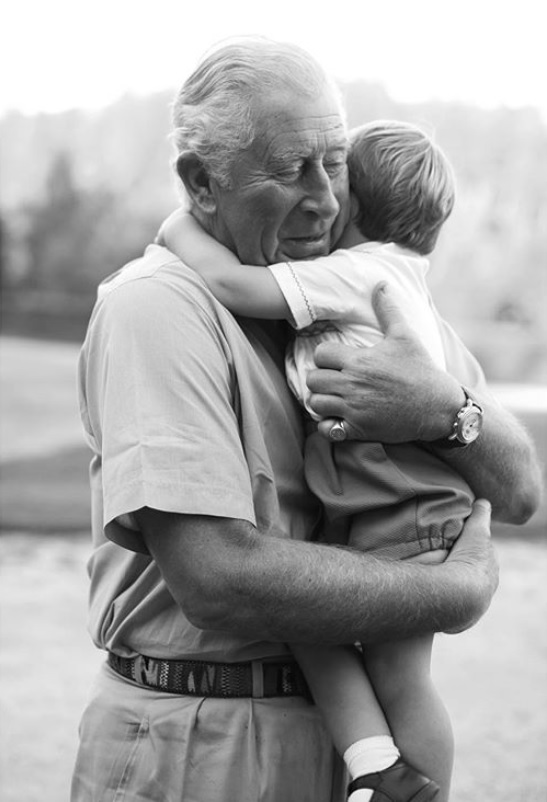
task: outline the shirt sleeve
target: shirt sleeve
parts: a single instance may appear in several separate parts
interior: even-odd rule
[[[235,382],[229,351],[205,288],[189,279],[185,291],[155,278],[130,282],[112,291],[98,307],[88,335],[83,382],[88,424],[102,459],[103,519],[106,536],[136,551],[146,550],[139,534],[119,525],[116,520],[145,506],[167,512],[246,519],[255,524],[250,478],[241,442],[234,404]]]
[[[425,259],[414,259],[414,266],[409,265],[409,259],[394,255],[388,250],[369,253],[354,249],[340,249],[327,256],[308,261],[274,264],[270,269],[287,301],[296,328],[300,330],[319,320],[339,321],[339,328],[351,327],[353,344],[373,345],[383,335],[371,302],[374,289],[379,281],[388,281],[406,319],[438,365],[445,369],[445,362],[440,333],[430,306],[430,300],[425,278]]]
[[[350,251],[341,249],[327,256],[308,261],[290,262],[275,264],[269,267],[284,296],[292,316],[295,328],[299,330],[305,328],[318,320],[341,320],[352,322],[363,316],[362,302],[370,303],[368,296],[380,278],[374,260],[370,260],[367,271],[363,269],[363,255],[356,256]]]

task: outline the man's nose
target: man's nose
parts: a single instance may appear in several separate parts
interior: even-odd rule
[[[324,219],[334,219],[340,210],[340,205],[334,192],[332,179],[322,165],[315,165],[308,169],[305,179],[305,195],[301,203],[301,207],[304,211],[313,212]]]

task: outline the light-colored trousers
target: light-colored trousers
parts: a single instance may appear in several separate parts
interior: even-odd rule
[[[106,665],[101,668],[80,726],[80,745],[73,778],[71,802],[344,802],[346,777],[316,707],[300,697],[265,699],[216,699],[174,695],[141,687],[120,677]]]

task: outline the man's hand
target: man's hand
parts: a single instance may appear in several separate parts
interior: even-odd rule
[[[392,297],[389,285],[382,283],[374,290],[373,305],[386,338],[372,348],[356,348],[332,343],[321,345],[316,349],[315,358],[318,368],[308,374],[308,385],[312,393],[310,404],[321,418],[342,418],[346,424],[349,436],[357,439],[390,443],[437,439],[449,433],[455,411],[465,402],[464,394],[457,380],[436,366]],[[326,436],[333,421],[323,420],[318,429]]]
[[[484,499],[480,499],[474,502],[472,513],[465,523],[464,529],[451,550],[443,568],[456,572],[456,575],[469,581],[469,590],[475,597],[474,618],[464,627],[455,628],[449,631],[456,633],[474,624],[485,613],[498,586],[499,572],[497,560],[492,545],[490,534],[490,527],[491,507],[489,502]]]
[[[327,438],[334,419],[342,419],[349,438],[388,443],[436,440],[448,436],[457,410],[465,403],[465,396],[458,380],[435,365],[394,300],[387,284],[379,284],[372,302],[386,338],[372,348],[356,348],[335,344],[327,344],[317,347],[315,355],[318,368],[308,374],[308,384],[312,392],[310,404],[320,417],[319,431]],[[490,499],[495,519],[518,524],[525,523],[536,510],[542,495],[543,477],[533,442],[515,417],[501,406],[485,389],[479,393],[470,385],[485,413],[482,436],[469,447],[461,449],[437,449],[437,456],[455,468],[469,484],[476,497]]]

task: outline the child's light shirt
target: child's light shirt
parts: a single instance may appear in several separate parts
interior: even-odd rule
[[[320,342],[332,340],[353,346],[373,346],[384,337],[372,305],[372,293],[379,281],[387,281],[394,290],[401,309],[438,366],[446,368],[443,345],[426,282],[426,275],[429,268],[428,259],[392,243],[367,242],[347,250],[340,249],[327,256],[308,261],[280,263],[269,267],[281,290],[289,307],[298,334],[288,351],[286,361],[287,380],[292,390],[314,419],[319,419],[308,403],[310,395],[306,382],[307,373],[316,367],[313,353]]]

